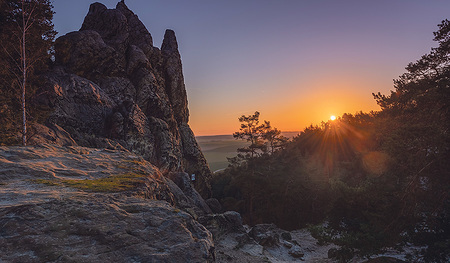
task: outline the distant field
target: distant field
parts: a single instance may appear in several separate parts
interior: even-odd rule
[[[245,146],[249,144],[245,141],[239,140],[235,140],[232,135],[218,135],[216,136],[200,136],[196,137],[198,143],[204,155],[208,162],[210,167],[213,172],[222,169],[226,168],[228,165],[227,157],[233,157],[237,155],[237,149]]]
[[[214,136],[197,136],[196,138],[199,145],[204,155],[208,162],[210,167],[213,172],[222,169],[226,168],[228,165],[227,157],[233,157],[237,155],[237,149],[248,145],[249,143],[242,140],[238,140],[234,139],[232,135],[216,135]],[[283,132],[283,136],[291,138],[298,134],[298,132]]]

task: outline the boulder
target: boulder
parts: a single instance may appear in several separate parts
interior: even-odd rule
[[[292,240],[292,236],[291,233],[290,233],[286,231],[287,232],[282,232],[281,234],[281,238],[286,241],[290,241]]]
[[[289,252],[288,252],[293,258],[300,259],[305,255],[304,251],[298,246],[293,246]]]
[[[354,256],[355,255],[353,250],[349,248],[342,247],[340,248],[332,248],[328,250],[328,258],[331,258],[337,260],[346,262],[353,258]]]
[[[242,219],[239,213],[234,211],[228,211],[222,214],[211,214],[203,216],[198,219],[200,223],[206,227],[213,235],[216,239],[224,235],[231,233],[246,233],[244,226],[242,224]]]
[[[224,218],[229,222],[229,227],[230,225],[231,229],[236,229],[234,230],[241,231],[243,228],[243,222],[241,216],[238,212],[232,211],[225,211],[227,212],[223,213]]]
[[[252,227],[248,234],[261,245],[265,247],[274,247],[279,245],[280,243],[280,236],[278,233],[279,229],[273,224],[260,224],[253,227]]]
[[[382,257],[378,257],[367,260],[362,263],[401,263],[405,262],[405,261],[395,258],[391,257],[383,256]]]
[[[208,206],[209,206],[213,213],[221,213],[223,209],[219,201],[215,198],[211,198],[206,200],[205,201]]]

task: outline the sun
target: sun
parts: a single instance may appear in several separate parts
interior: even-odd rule
[[[330,118],[332,121],[336,120],[336,116],[332,115],[331,114]]]

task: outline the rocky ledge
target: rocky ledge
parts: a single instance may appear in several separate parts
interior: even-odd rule
[[[214,245],[211,233],[193,218],[209,213],[209,208],[204,209],[194,203],[204,203],[202,199],[196,200],[186,195],[175,183],[161,175],[160,171],[142,158],[127,151],[102,150],[80,147],[63,147],[52,145],[43,145],[31,147],[0,147],[0,262],[214,262]]]

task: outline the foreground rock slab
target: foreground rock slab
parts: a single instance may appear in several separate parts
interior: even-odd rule
[[[163,177],[156,167],[137,156],[126,151],[103,150],[80,147],[63,147],[52,145],[42,145],[31,147],[0,147],[0,262],[214,262],[214,245],[211,233],[194,219],[192,215],[177,206],[177,200],[187,200],[182,191],[171,181]]]
[[[136,198],[107,197],[103,195],[91,196],[69,198],[27,205],[12,206],[0,209],[0,223],[2,230],[0,241],[0,259],[9,262],[211,262],[213,244],[209,232],[201,225],[192,219],[190,215],[177,209],[162,201],[149,201]]]

